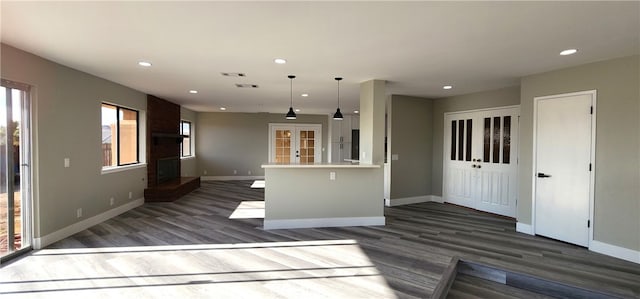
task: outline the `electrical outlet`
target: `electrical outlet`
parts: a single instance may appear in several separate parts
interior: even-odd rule
[[[237,170],[233,170],[233,173],[234,175],[237,174]]]
[[[336,180],[336,173],[334,172],[330,172],[330,176],[329,177],[331,181]]]
[[[203,170],[203,174],[206,175],[207,174],[207,170]]]
[[[248,175],[251,175],[252,173],[250,169],[248,172]]]
[[[113,206],[115,201],[113,197],[111,197],[110,200],[110,206]]]
[[[70,158],[64,158],[64,166],[65,168],[69,168],[70,166]]]
[[[82,208],[78,208],[77,211],[77,218],[81,218],[82,216],[82,212],[83,214]]]
[[[128,197],[130,199],[132,199],[132,192],[129,192]]]

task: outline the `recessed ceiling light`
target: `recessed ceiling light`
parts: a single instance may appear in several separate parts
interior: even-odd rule
[[[307,97],[310,95],[306,93],[304,93],[300,95],[303,97]]]
[[[276,58],[275,60],[274,58],[274,62],[277,64],[285,64],[287,61],[284,59],[280,58]]]
[[[222,111],[226,111],[228,109],[224,107],[220,107],[221,112]]]
[[[199,92],[196,90],[189,90],[189,93],[193,94],[197,94]]]
[[[578,50],[576,49],[568,49],[561,51],[560,54],[561,55],[563,56],[575,54]]]
[[[450,85],[446,85],[442,87],[444,88],[442,89],[448,90],[454,88]]]
[[[298,109],[295,109],[295,112],[300,112],[302,110]]]
[[[152,63],[151,63],[147,61],[140,61],[139,60],[138,65],[145,67],[149,67],[152,66]]]
[[[360,112],[358,110],[354,110],[354,113],[357,114]]]

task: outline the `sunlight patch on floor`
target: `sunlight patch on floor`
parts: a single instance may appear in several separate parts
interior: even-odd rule
[[[40,250],[0,269],[0,297],[7,295],[12,298],[28,297],[59,298],[73,296],[132,298],[203,298],[214,294],[218,298],[397,298],[380,273],[355,240],[328,240],[321,241],[281,242],[154,246],[65,249]]]
[[[229,217],[229,219],[253,219],[258,218],[263,219],[265,215],[265,201],[242,201]]]
[[[256,180],[252,183],[251,188],[261,189],[259,188],[265,188],[265,180]]]

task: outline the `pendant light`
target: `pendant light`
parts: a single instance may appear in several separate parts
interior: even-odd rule
[[[288,77],[290,80],[290,107],[288,112],[286,115],[286,119],[289,120],[295,120],[296,118],[296,114],[293,109],[292,106],[292,82],[295,77],[295,75],[289,75]]]
[[[343,120],[343,116],[340,110],[340,99],[339,86],[339,82],[344,78],[339,77],[335,77],[337,78],[333,78],[338,82],[338,93],[337,91],[338,99],[338,105],[337,110],[333,116],[333,119],[336,120]]]

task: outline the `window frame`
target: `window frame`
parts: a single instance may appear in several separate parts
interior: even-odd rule
[[[144,166],[144,164],[141,160],[141,148],[140,135],[141,126],[140,128],[142,114],[140,110],[108,102],[100,102],[101,112],[101,120],[102,118],[102,107],[106,105],[106,106],[110,106],[115,108],[116,112],[116,121],[115,125],[116,129],[115,135],[116,133],[115,139],[117,143],[116,149],[116,165],[112,165],[106,166],[102,165],[101,169],[103,173],[107,173],[115,171]],[[135,111],[136,119],[136,162],[121,164],[120,161],[120,137],[120,110]],[[112,135],[112,144],[114,139]],[[101,160],[101,164],[105,163]]]
[[[180,135],[184,136],[188,136],[189,142],[189,146],[190,154],[188,155],[184,155],[183,148],[184,150],[184,143],[181,144],[180,151],[180,157],[181,159],[185,159],[194,158],[195,156],[194,150],[193,129],[193,122],[190,120],[181,119],[180,122]],[[186,124],[185,123],[189,124],[189,134],[185,135],[183,131],[183,124]],[[181,142],[184,142],[184,138],[182,139],[183,141]]]

